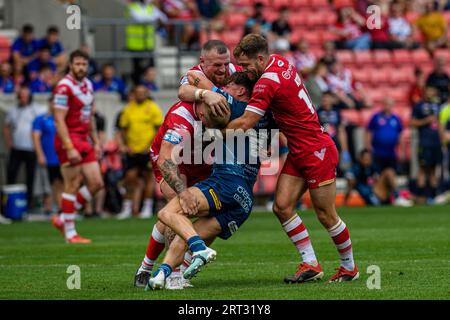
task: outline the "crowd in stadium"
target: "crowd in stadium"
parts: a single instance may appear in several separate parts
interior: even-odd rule
[[[272,51],[286,56],[301,74],[322,124],[333,138],[340,151],[340,176],[348,179],[349,191],[354,187],[367,204],[377,205],[403,198],[396,184],[396,174],[408,174],[409,163],[412,156],[408,150],[411,134],[410,126],[419,130],[419,170],[416,181],[407,186],[418,203],[431,202],[450,188],[439,168],[450,162],[450,68],[450,43],[448,29],[450,14],[450,1],[354,0],[312,0],[216,1],[162,0],[158,1],[133,1],[139,5],[157,10],[162,23],[158,33],[169,38],[171,30],[164,27],[164,19],[207,19],[207,26],[199,29],[186,23],[180,47],[198,50],[207,38],[221,38],[229,47],[231,51],[245,33],[260,33],[270,41]],[[55,200],[47,185],[43,205],[45,212],[52,212],[61,188],[61,179],[58,173],[58,162],[51,145],[55,132],[50,110],[42,110],[33,104],[32,95],[51,92],[66,70],[67,56],[60,41],[58,27],[49,26],[45,35],[36,35],[32,25],[24,25],[19,36],[12,45],[9,59],[3,60],[0,66],[0,92],[4,94],[17,94],[18,106],[11,106],[4,125],[4,138],[9,151],[7,171],[7,184],[15,184],[20,164],[25,162],[29,203],[33,203],[33,191],[37,168],[46,167]],[[110,142],[103,138],[104,155],[101,161],[107,185],[121,187],[108,189],[97,196],[96,205],[85,210],[87,214],[95,215],[105,210],[120,212],[119,217],[125,218],[140,212],[140,217],[150,217],[153,209],[153,187],[145,188],[154,181],[145,172],[127,171],[127,164],[121,160],[131,153],[141,154],[150,142],[144,141],[134,144],[132,135],[141,134],[134,130],[156,130],[161,123],[163,115],[160,109],[151,99],[151,92],[159,90],[156,80],[158,71],[151,62],[131,81],[117,73],[113,63],[107,63],[99,67],[93,58],[89,63],[89,76],[96,92],[118,92],[125,104],[123,112],[117,116],[116,135]],[[140,120],[130,111],[137,105],[146,104],[154,116],[146,128],[135,129],[132,122]],[[371,19],[365,8],[374,3],[381,9],[380,27],[372,28],[366,23]],[[364,150],[357,154],[352,137],[355,127],[366,127]],[[102,115],[96,114],[97,126],[100,132],[105,127]],[[86,45],[81,50],[90,51]]]

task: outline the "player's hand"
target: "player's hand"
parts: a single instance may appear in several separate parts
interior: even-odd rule
[[[82,159],[80,153],[75,149],[73,148],[67,151],[67,156],[71,164],[78,164]]]
[[[212,114],[215,116],[219,116],[222,117],[228,114],[230,111],[226,98],[220,94],[210,91],[206,91],[206,92],[203,97],[204,98],[204,102],[208,104],[210,106]]]
[[[37,161],[38,159],[38,163],[41,167],[45,167],[47,163],[46,164],[46,159],[44,155],[38,155]]]
[[[179,194],[180,204],[183,210],[183,212],[189,216],[195,215],[198,211],[198,205],[196,197],[188,190],[185,190]]]
[[[101,145],[99,144],[94,144],[94,149],[97,159],[98,160],[102,159],[103,155],[103,151]]]

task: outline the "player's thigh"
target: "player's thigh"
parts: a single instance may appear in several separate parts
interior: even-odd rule
[[[63,178],[65,192],[74,193],[77,191],[81,182],[81,166],[77,165],[77,166],[64,165],[66,166],[61,166],[61,174]]]
[[[189,190],[195,197],[197,199],[198,207],[198,211],[195,216],[200,217],[208,216],[209,214],[210,206],[209,208],[209,203],[206,197],[202,191],[197,187],[190,187]]]
[[[96,161],[92,161],[94,162],[85,163],[81,165],[81,169],[83,176],[90,191],[97,191],[103,187],[103,180],[101,171],[99,163]]]
[[[305,180],[300,177],[282,173],[279,177],[277,183],[275,195],[274,207],[274,211],[281,220],[289,219],[295,209],[297,201],[304,193],[307,189],[307,185]]]
[[[334,181],[330,183],[310,190],[310,192],[312,203],[318,218],[321,223],[327,227],[331,227],[338,222],[338,218],[335,206],[336,190],[336,182]]]
[[[213,242],[218,235],[222,232],[222,229],[217,219],[213,217],[201,217],[195,221],[193,225],[194,225],[194,228],[200,237],[209,245]]]

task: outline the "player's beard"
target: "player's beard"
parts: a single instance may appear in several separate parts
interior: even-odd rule
[[[75,78],[78,81],[82,81],[86,76],[87,74],[88,73],[82,70],[81,70],[77,72],[73,71],[73,74]]]

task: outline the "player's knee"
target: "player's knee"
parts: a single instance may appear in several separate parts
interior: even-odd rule
[[[327,208],[317,207],[315,209],[317,217],[320,222],[324,227],[329,228],[330,228],[335,225],[338,221],[337,213],[331,208]]]
[[[167,221],[169,213],[164,208],[160,210],[159,210],[157,214],[158,219],[164,223]]]
[[[293,208],[290,206],[278,203],[279,202],[275,202],[273,205],[273,211],[281,221],[285,221],[291,217],[293,212]]]

